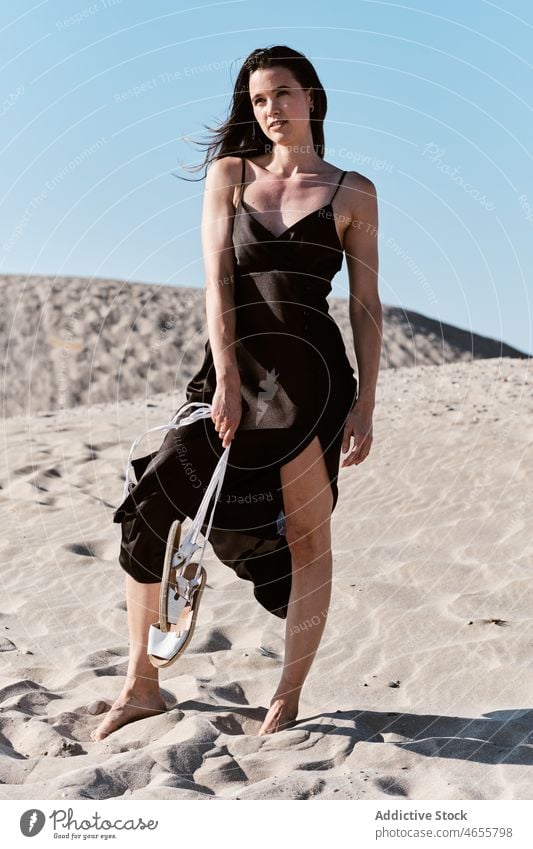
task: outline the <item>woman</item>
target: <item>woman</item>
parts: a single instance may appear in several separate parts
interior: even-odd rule
[[[243,64],[235,85],[231,114],[209,145],[202,225],[208,331],[203,365],[187,386],[186,400],[213,403],[212,417],[168,433],[159,451],[133,462],[139,481],[113,517],[124,525],[120,561],[126,573],[131,652],[126,682],[121,693],[92,736],[99,740],[127,722],[166,710],[155,669],[147,658],[147,631],[156,618],[167,529],[175,518],[193,517],[221,452],[231,443],[228,465],[209,540],[221,561],[254,585],[254,596],[265,609],[286,621],[284,669],[259,734],[275,733],[296,720],[301,690],[321,639],[330,600],[332,563],[330,521],[338,496],[337,479],[341,448],[346,454],[342,467],[358,465],[367,457],[372,443],[372,419],[381,348],[382,314],[378,292],[377,205],[374,183],[356,171],[345,172],[324,161],[323,121],[326,113],[326,94],[310,61],[285,45],[254,51]],[[358,370],[358,381],[348,361],[338,326],[329,316],[326,298],[333,275],[340,269],[345,251],[350,283],[350,312]]]

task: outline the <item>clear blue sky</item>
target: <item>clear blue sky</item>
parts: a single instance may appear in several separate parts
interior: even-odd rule
[[[172,176],[182,162],[200,162],[201,150],[181,137],[207,138],[203,127],[224,119],[239,65],[253,48],[282,43],[304,52],[313,61],[327,93],[326,158],[338,166],[363,172],[377,184],[380,218],[380,292],[383,303],[400,306],[496,338],[531,353],[531,282],[533,263],[532,65],[533,9],[529,0],[494,3],[485,0],[388,2],[357,0],[317,4],[239,0],[198,4],[176,0],[120,0],[19,2],[1,6],[2,84],[0,273],[98,276],[160,284],[204,287],[200,227],[203,182],[189,183]],[[335,278],[333,295],[348,295],[346,269]]]

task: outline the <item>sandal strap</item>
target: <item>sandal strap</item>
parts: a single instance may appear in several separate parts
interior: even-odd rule
[[[200,585],[198,578],[187,579],[182,575],[178,574],[176,576],[174,597],[178,596],[189,602],[191,602],[197,589]]]
[[[177,624],[178,621],[183,611],[188,604],[187,599],[180,595],[176,596],[174,594],[170,594],[167,603],[167,621],[172,624]]]
[[[215,470],[203,496],[201,503],[189,529],[173,558],[172,564],[176,566],[186,565],[196,550],[201,549],[201,553],[196,575],[198,579],[200,572],[200,564],[203,559],[207,542],[213,522],[214,514],[221,491],[231,444],[224,449],[217,463]],[[169,424],[154,427],[149,429],[135,440],[131,446],[126,467],[123,500],[127,497],[134,485],[130,475],[133,469],[132,458],[137,447],[148,433],[163,430],[177,429],[211,415],[212,409],[212,404],[201,402],[186,402],[178,410]],[[197,540],[201,532],[210,503],[213,498],[213,503],[203,542],[199,544]],[[184,411],[191,408],[197,408],[190,412],[183,418]]]
[[[185,608],[188,607],[192,608],[194,603],[194,597],[200,585],[200,581],[196,579],[187,580],[182,576],[177,576],[176,584],[176,588],[172,587],[169,588],[167,599],[167,619],[172,624],[176,624]]]
[[[129,453],[125,471],[125,480],[122,500],[126,499],[134,485],[132,477],[133,467],[132,458],[138,446],[149,433],[179,428],[211,415],[212,405],[205,402],[184,402],[175,414],[170,423],[153,427],[148,429],[133,441]],[[189,408],[196,408],[185,417],[182,421],[178,421],[184,411]],[[230,445],[228,445],[221,458],[224,457],[227,463],[227,454],[229,453]]]

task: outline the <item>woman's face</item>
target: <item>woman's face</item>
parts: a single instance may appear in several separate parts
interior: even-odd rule
[[[253,71],[249,78],[249,91],[255,117],[264,134],[276,144],[294,144],[296,140],[302,140],[311,132],[309,121],[312,98],[309,90],[302,89],[292,74],[284,67],[274,67],[269,69]]]

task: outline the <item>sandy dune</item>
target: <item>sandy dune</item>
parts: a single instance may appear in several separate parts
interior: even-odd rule
[[[89,278],[0,276],[2,307],[0,314],[0,341],[5,352],[1,387],[4,415],[28,414],[122,400],[147,398],[162,392],[182,393],[188,381],[200,366],[207,333],[204,290]],[[449,325],[442,324],[421,314],[384,305],[383,369],[505,356],[524,357],[523,353],[501,343]],[[354,366],[353,339],[346,299],[330,297],[330,309],[343,334],[348,356]]]
[[[46,301],[41,324],[10,335],[7,390],[8,410],[15,413],[28,397],[30,372],[32,412],[47,404],[56,410],[33,415],[15,414],[3,422],[0,482],[1,511],[8,530],[2,534],[0,733],[2,797],[16,799],[193,798],[462,799],[531,798],[533,753],[532,588],[532,398],[530,361],[508,357],[421,365],[417,340],[417,367],[387,368],[380,377],[372,454],[361,466],[341,470],[333,528],[334,580],[332,605],[322,644],[304,689],[298,725],[272,736],[256,737],[282,668],[284,623],[263,610],[253,599],[250,587],[210,554],[206,563],[209,579],[195,636],[185,656],[161,675],[170,711],[126,726],[99,743],[88,736],[121,688],[128,652],[123,572],[116,561],[121,527],[112,523],[112,511],[121,499],[124,467],[131,441],[148,427],[168,422],[182,399],[182,383],[196,364],[203,294],[140,287],[134,304],[118,283],[106,281],[83,300],[82,326],[69,337],[56,303],[35,283],[35,314]],[[182,318],[178,338],[163,336],[157,373],[150,370],[149,340],[155,323],[171,308]],[[63,363],[64,397],[61,403],[53,364]],[[183,353],[191,343],[190,354],[180,361],[180,386],[176,387],[176,345]],[[390,311],[388,351],[400,355],[400,327],[392,343]],[[67,340],[70,348],[48,342],[51,335]],[[76,280],[64,291],[75,292],[86,284]],[[118,388],[114,374],[118,361],[122,363]]]

